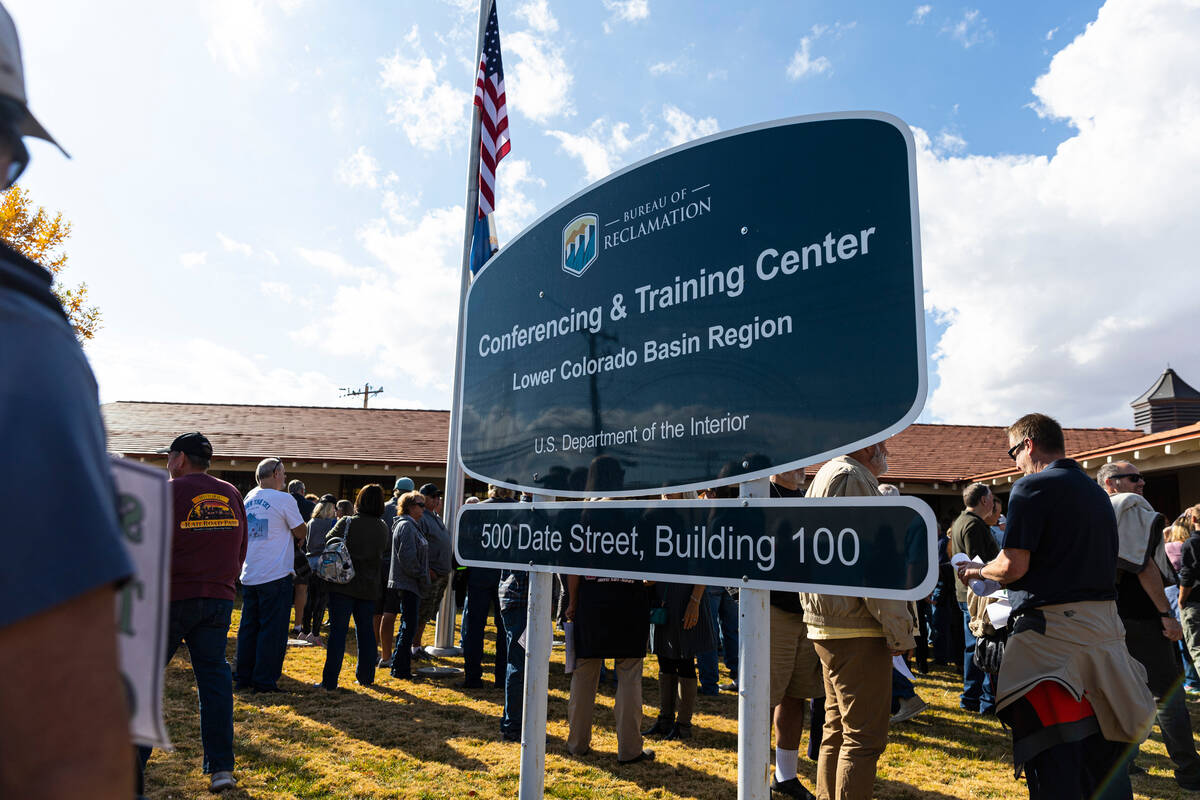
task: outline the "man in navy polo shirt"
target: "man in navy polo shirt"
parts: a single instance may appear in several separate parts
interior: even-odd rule
[[[1106,493],[1065,452],[1062,428],[1048,415],[1029,414],[1008,427],[1009,454],[1026,476],[1015,483],[1010,496],[1005,548],[982,568],[963,564],[958,571],[960,580],[991,579],[1007,586],[1012,609],[1008,640],[997,684],[997,714],[1013,731],[1013,758],[1018,772],[1025,770],[1030,798],[1133,798],[1126,767],[1128,745],[1144,740],[1155,710],[1142,667],[1129,655],[1116,605],[1117,525]]]

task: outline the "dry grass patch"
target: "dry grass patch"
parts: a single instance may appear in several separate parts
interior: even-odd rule
[[[518,793],[520,745],[500,741],[498,725],[504,699],[499,689],[459,690],[450,681],[398,681],[381,669],[373,688],[355,685],[353,636],[340,678],[345,691],[330,694],[312,687],[320,678],[325,652],[321,647],[288,648],[281,695],[236,694],[234,708],[238,787],[227,798],[468,798],[514,800]],[[562,673],[562,649],[555,649],[551,669],[547,728],[546,797],[610,799],[637,797],[712,800],[737,796],[737,697],[699,697],[692,741],[649,743],[659,757],[654,763],[624,767],[617,764],[611,687],[600,687],[591,754],[577,758],[566,754],[568,677]],[[1027,798],[1024,783],[1012,780],[1009,733],[993,718],[982,718],[958,710],[958,677],[943,667],[920,679],[918,689],[931,709],[894,729],[879,767],[875,796],[884,800],[968,798]],[[148,796],[154,800],[207,798],[208,779],[200,770],[202,757],[195,689],[185,647],[167,667],[165,709],[175,752],[155,752],[147,769]],[[1138,759],[1151,773],[1133,778],[1137,798],[1179,800],[1189,795],[1176,786],[1157,731]],[[644,688],[647,715],[654,715],[657,698],[656,663],[647,658]],[[801,755],[801,778],[812,787],[816,765]],[[485,644],[485,680],[488,686],[494,641]],[[232,662],[239,614],[236,609],[227,652]],[[1196,704],[1188,703],[1195,720],[1200,713]],[[461,658],[441,662],[461,666]]]

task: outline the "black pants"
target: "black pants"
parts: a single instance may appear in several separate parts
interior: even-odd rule
[[[695,657],[675,659],[660,656],[658,659],[661,674],[674,675],[681,678],[688,678],[695,679],[697,676]]]
[[[1132,800],[1133,795],[1128,772],[1128,759],[1135,745],[1105,740],[1099,732],[1080,741],[1057,745],[1040,752],[1024,765],[1030,800]]]
[[[329,600],[328,589],[328,583],[314,574],[309,581],[305,607],[303,609],[301,629],[303,633],[310,633],[319,635]]]

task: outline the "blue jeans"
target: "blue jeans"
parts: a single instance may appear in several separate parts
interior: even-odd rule
[[[398,634],[391,657],[392,662],[391,675],[400,678],[412,678],[411,659],[412,655],[411,648],[419,622],[420,608],[420,595],[412,591],[400,590],[402,602],[401,609],[401,620]]]
[[[515,734],[519,735],[521,731],[524,694],[523,690],[525,671],[525,648],[518,642],[527,626],[527,608],[522,606],[501,610],[507,648],[506,669],[504,683],[505,702],[500,727],[501,733]]]
[[[462,624],[462,645],[464,660],[464,682],[469,686],[481,684],[484,634],[489,611],[493,612],[497,632],[494,677],[496,687],[503,687],[505,680],[507,657],[507,646],[504,626],[499,607],[498,584],[468,584]]]
[[[165,664],[170,661],[181,643],[187,644],[198,693],[204,773],[234,770],[231,671],[225,654],[234,601],[214,598],[195,598],[170,602]],[[151,748],[140,747],[142,769],[151,754]]]
[[[235,684],[240,688],[250,687],[265,691],[277,691],[287,645],[289,616],[293,603],[293,577],[289,575],[264,584],[243,587],[243,610],[237,638]]]
[[[1200,689],[1200,678],[1184,640],[1181,640],[1178,644],[1182,659],[1184,674],[1184,683],[1185,689]],[[1175,584],[1164,586],[1171,610],[1176,619],[1180,619],[1180,610],[1178,604],[1179,585]]]
[[[738,602],[722,587],[708,586],[707,591],[714,632],[718,632],[724,647],[724,663],[736,681],[738,672]],[[714,693],[719,685],[718,652],[714,650],[707,653],[697,654],[697,665],[700,687],[708,693]]]
[[[893,700],[910,698],[916,695],[914,687],[910,680],[893,667],[892,672],[892,696]]]
[[[973,656],[976,639],[969,629],[970,616],[965,602],[958,603],[963,615],[964,643],[964,687],[960,697],[960,706],[968,710],[984,713],[995,713],[995,689],[993,676],[984,672],[974,663]]]
[[[336,591],[329,591],[328,596],[328,606],[330,618],[326,657],[322,677],[322,685],[328,689],[336,689],[345,653],[349,622],[352,615],[356,629],[357,649],[356,677],[360,685],[370,685],[374,682],[376,667],[376,645],[373,624],[375,605],[373,601],[354,598]]]

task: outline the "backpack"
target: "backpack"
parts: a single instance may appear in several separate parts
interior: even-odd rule
[[[334,538],[329,540],[324,551],[320,554],[316,572],[324,580],[337,584],[347,584],[355,578],[355,570],[344,538]],[[348,521],[345,537],[348,537],[350,525]]]

